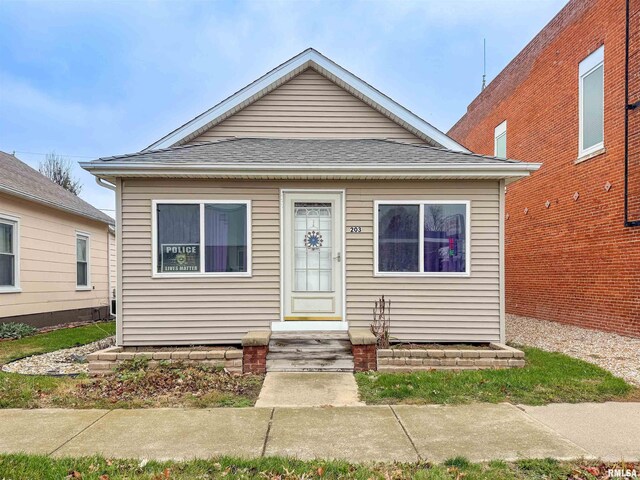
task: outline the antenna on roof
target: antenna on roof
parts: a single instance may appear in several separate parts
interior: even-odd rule
[[[484,90],[486,86],[486,38],[483,38],[483,66],[482,85],[481,90]]]

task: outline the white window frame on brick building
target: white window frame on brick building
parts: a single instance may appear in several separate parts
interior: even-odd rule
[[[502,158],[507,158],[507,122],[506,120],[495,127],[494,134],[494,156]]]
[[[592,155],[604,149],[604,44],[579,63],[579,158]],[[595,128],[588,125],[591,123],[595,124]],[[585,133],[585,126],[589,128]],[[595,135],[593,139],[587,137]]]

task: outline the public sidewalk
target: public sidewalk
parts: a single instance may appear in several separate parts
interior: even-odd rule
[[[56,409],[26,410],[0,410],[0,453],[22,452],[57,456],[82,456],[100,454],[109,457],[159,459],[205,458],[224,455],[246,457],[273,456],[289,456],[303,459],[326,458],[344,459],[353,462],[426,460],[438,462],[461,454],[473,461],[550,457],[565,459],[594,457],[607,461],[640,460],[640,403],[605,403],[601,404],[558,404],[541,407],[520,407],[508,404],[475,404],[459,406],[401,406],[211,409],[70,410]]]

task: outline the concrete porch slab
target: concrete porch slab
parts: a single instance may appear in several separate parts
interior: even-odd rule
[[[97,423],[55,452],[54,456],[81,456],[99,454],[109,457],[126,458],[149,458],[161,460],[180,460],[194,458],[206,458],[214,456],[231,455],[248,458],[255,458],[261,455],[272,409],[246,408],[233,410],[231,414],[228,409],[197,410],[189,409],[115,410],[107,416],[108,421]]]
[[[309,407],[332,406],[362,406],[365,404],[359,401],[358,388],[353,373],[301,372],[271,372],[266,375],[261,391],[255,407]]]
[[[575,443],[605,461],[640,461],[640,403],[628,403],[606,402],[604,403],[558,404],[552,404],[545,406],[522,406],[525,412],[537,420],[548,426]]]
[[[427,406],[392,406],[407,431],[422,458],[428,461],[440,462],[459,455],[467,457],[470,461],[485,461],[500,459],[508,461],[524,458],[546,458],[571,459],[590,456],[588,452],[532,419],[516,407],[509,404],[472,404],[456,406],[431,405]]]
[[[276,408],[266,447],[265,456],[288,456],[303,459],[323,458],[328,459],[340,459],[356,462],[392,461],[415,462],[418,458],[414,449],[389,407],[385,406],[355,408],[344,407],[332,408]]]
[[[0,411],[0,452],[9,453],[50,454],[63,444],[68,441],[108,413],[108,410],[83,410],[49,409],[30,410],[9,409]]]

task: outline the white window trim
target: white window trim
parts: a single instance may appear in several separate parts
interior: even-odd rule
[[[583,83],[585,78],[595,70],[604,64],[604,44],[580,62],[579,67],[579,141],[578,158],[580,159],[604,148],[604,68],[603,71],[603,130],[602,141],[590,147],[583,149],[583,118],[584,114],[583,107]]]
[[[20,218],[13,216],[4,214],[0,214],[0,223],[11,224],[13,225],[13,241],[14,251],[13,253],[15,261],[14,268],[14,286],[0,286],[0,294],[5,293],[20,293],[22,290],[20,286]]]
[[[81,231],[76,231],[76,240],[75,244],[76,254],[76,291],[88,291],[92,290],[91,273],[91,234]],[[79,238],[85,239],[86,243],[86,252],[87,274],[87,285],[81,285],[77,284],[77,265],[78,261],[77,250],[77,242]]]
[[[180,200],[168,199],[153,199],[151,211],[152,219],[152,278],[190,278],[213,277],[252,277],[252,205],[250,200],[242,200],[228,199],[220,200],[216,199],[202,200],[178,199]],[[200,272],[183,272],[162,273],[157,271],[158,264],[157,259],[158,255],[157,242],[157,204],[191,204],[200,206],[200,237],[201,245],[204,245],[204,240],[205,224],[204,205],[211,204],[244,204],[247,208],[247,272],[205,272],[205,258],[204,249],[201,249],[200,262]]]
[[[471,233],[470,228],[471,220],[469,200],[379,200],[374,202],[374,277],[470,277],[471,273]],[[419,205],[419,267],[422,271],[424,267],[424,204],[448,204],[465,205],[466,222],[465,223],[465,246],[466,250],[465,267],[465,272],[380,272],[378,260],[378,209],[380,205]]]
[[[507,120],[504,121],[494,128],[494,156],[497,157],[498,153],[497,151],[498,139],[504,136],[505,138],[505,158],[507,158],[506,138],[507,136]]]

